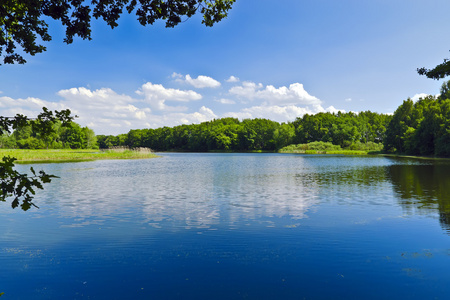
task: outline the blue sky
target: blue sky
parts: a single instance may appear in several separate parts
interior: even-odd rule
[[[124,15],[113,31],[100,20],[93,23],[92,41],[77,39],[70,46],[63,43],[63,29],[54,21],[49,22],[53,41],[46,44],[47,52],[26,58],[29,62],[24,65],[0,65],[0,115],[11,116],[17,113],[36,116],[42,106],[58,110],[68,108],[79,116],[76,122],[93,129],[98,134],[119,134],[134,129],[197,123],[221,117],[266,118],[281,122],[292,121],[306,113],[316,113],[322,111],[371,111],[391,114],[405,99],[423,94],[437,94],[442,83],[418,75],[415,68],[435,66],[450,56],[449,19],[450,1],[380,0],[365,1],[285,0],[279,1],[257,0],[237,0],[227,18],[210,29],[202,25],[200,16],[193,17],[173,29],[166,29],[162,22],[146,27],[140,26],[133,15]]]

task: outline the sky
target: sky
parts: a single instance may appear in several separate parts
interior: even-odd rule
[[[37,115],[44,106],[52,110],[69,109],[79,117],[75,121],[94,130],[96,134],[121,134],[133,129],[153,128],[198,123],[224,117],[249,118],[265,118],[280,122],[292,121],[306,113],[364,111],[391,113],[407,98],[417,99],[426,94],[437,95],[443,82],[417,75],[416,69],[420,67],[432,68],[450,56],[450,23],[448,19],[450,0],[370,0],[280,0],[237,0],[227,18],[211,28],[201,24],[201,16],[197,15],[173,28],[165,28],[163,21],[143,28],[137,21],[135,16],[124,14],[119,22],[119,26],[113,30],[100,20],[92,22],[92,41],[76,38],[73,44],[63,44],[64,30],[57,21],[48,20],[53,41],[44,44],[48,51],[34,56],[25,56],[27,63],[23,65],[0,65],[0,116],[13,116],[18,113],[32,117]]]

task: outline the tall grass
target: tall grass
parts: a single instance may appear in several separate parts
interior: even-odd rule
[[[54,162],[61,161],[81,161],[107,159],[134,159],[151,158],[156,156],[150,149],[146,148],[144,149],[141,148],[137,149],[108,149],[103,151],[88,149],[77,150],[65,149],[52,149],[46,150],[40,149],[36,150],[16,149],[0,149],[0,157],[9,156],[17,158],[19,162],[45,162],[50,161]]]

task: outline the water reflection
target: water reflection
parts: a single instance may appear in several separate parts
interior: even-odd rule
[[[319,196],[322,202],[329,203],[335,203],[340,205],[357,206],[368,206],[372,205],[383,206],[393,206],[392,193],[389,188],[390,187],[385,174],[386,162],[378,159],[374,159],[371,165],[327,165],[315,168],[307,172],[297,174],[296,178],[299,183],[305,186],[315,185],[318,190]],[[332,157],[329,164],[337,161]],[[375,164],[380,163],[380,165]]]
[[[296,220],[305,218],[308,212],[318,201],[318,185],[314,182],[299,182],[295,175],[299,172],[307,172],[310,168],[305,160],[299,157],[294,159],[285,156],[219,155],[180,155],[172,154],[158,159],[135,161],[110,161],[55,165],[51,171],[61,177],[56,184],[50,185],[36,202],[45,202],[45,208],[64,218],[65,223],[61,226],[77,227],[94,224],[102,225],[110,219],[119,218],[121,222],[136,221],[158,228],[164,228],[174,230],[195,228],[202,229],[215,229],[219,227],[236,228],[263,221],[266,226],[286,226],[275,222],[284,217]]]
[[[296,220],[303,219],[322,202],[350,206],[359,206],[367,210],[369,204],[387,208],[399,205],[409,214],[425,214],[430,215],[439,212],[441,226],[450,232],[450,163],[443,161],[426,161],[394,159],[381,157],[339,157],[268,155],[188,154],[169,154],[157,159],[136,161],[107,161],[45,165],[46,170],[61,177],[37,195],[36,202],[45,204],[33,216],[39,218],[50,212],[61,218],[61,227],[80,227],[94,224],[101,226],[118,219],[121,223],[136,222],[154,227],[175,230],[195,228],[199,229],[238,228],[258,223],[262,226],[289,226],[289,220],[296,224]]]
[[[450,285],[448,277],[450,241],[434,219],[414,216],[420,212],[435,216],[437,211],[447,211],[446,198],[449,194],[446,166],[427,162],[407,161],[378,157],[349,157],[276,155],[170,154],[158,159],[135,161],[108,161],[81,163],[42,165],[45,170],[61,177],[37,194],[36,201],[42,208],[24,212],[0,204],[0,263],[4,275],[0,281],[0,289],[15,299],[77,299],[81,298],[146,299],[426,299],[432,298],[447,299]],[[403,211],[408,209],[412,215],[405,219]]]
[[[440,223],[444,230],[450,233],[450,164],[446,161],[416,161],[412,163],[407,161],[397,160],[397,164],[393,164],[387,168],[387,175],[393,185],[395,193],[398,195],[399,202],[408,214],[429,214],[438,211]]]

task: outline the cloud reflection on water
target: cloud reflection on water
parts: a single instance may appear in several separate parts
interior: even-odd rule
[[[433,215],[437,213],[443,229],[448,231],[450,210],[448,163],[424,161],[409,161],[380,157],[367,158],[361,157],[337,157],[247,154],[182,154],[170,153],[156,159],[132,161],[104,161],[77,163],[42,165],[45,170],[61,177],[39,192],[36,201],[42,209],[26,213],[34,218],[46,217],[50,213],[61,219],[60,227],[107,226],[120,226],[130,222],[169,230],[192,229],[235,229],[250,225],[284,227],[306,217],[321,204],[340,205],[365,208],[369,205],[388,207],[401,206],[406,214]],[[8,207],[2,207],[7,219],[12,210]]]
[[[104,161],[60,165],[54,170],[60,172],[61,179],[40,194],[45,200],[45,209],[51,209],[60,216],[68,219],[73,219],[73,224],[63,226],[81,226],[89,224],[101,224],[112,218],[119,218],[124,222],[131,220],[159,228],[213,228],[223,227],[234,228],[243,226],[244,222],[252,221],[258,222],[262,219],[273,218],[275,222],[279,218],[300,219],[305,218],[308,211],[319,202],[317,186],[313,183],[304,186],[294,175],[306,168],[304,160],[277,156],[256,159],[252,156],[192,156],[188,158],[176,155],[157,159],[136,161]]]

